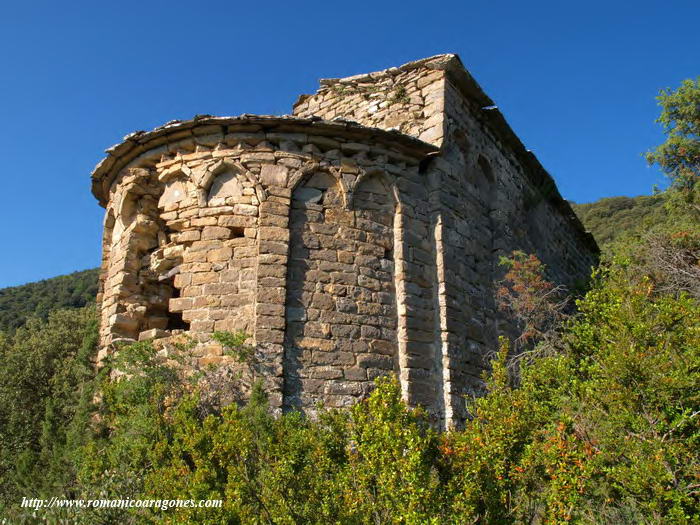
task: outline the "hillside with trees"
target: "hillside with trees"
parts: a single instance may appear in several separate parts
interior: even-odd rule
[[[606,198],[590,203],[581,204],[571,203],[574,210],[588,231],[592,233],[601,248],[605,247],[616,240],[638,233],[667,222],[669,218],[663,194],[650,196],[627,197],[623,196]]]
[[[0,289],[0,331],[10,331],[22,326],[31,316],[46,320],[51,310],[66,308],[78,308],[83,307],[94,302],[97,292],[98,269],[90,269],[48,279],[19,286]]]
[[[470,401],[471,420],[463,428],[441,433],[431,428],[424,412],[405,406],[397,379],[379,379],[372,396],[348,410],[323,410],[317,420],[306,419],[296,411],[275,418],[260,387],[246,404],[217,404],[216,381],[207,381],[215,369],[186,374],[146,342],[126,346],[95,376],[92,363],[96,350],[96,321],[93,309],[55,310],[46,321],[34,320],[0,341],[0,496],[0,509],[11,523],[30,522],[36,510],[18,507],[21,496],[81,498],[222,500],[222,508],[59,509],[39,509],[48,521],[92,524],[189,523],[531,523],[688,524],[700,521],[700,278],[679,287],[676,272],[687,267],[659,264],[656,246],[662,245],[681,260],[700,255],[700,229],[689,232],[654,231],[643,240],[624,244],[595,273],[590,291],[579,301],[576,315],[565,313],[537,258],[518,252],[503,261],[506,272],[499,295],[502,308],[521,321],[521,336],[514,341],[504,340],[486,381],[487,395]],[[231,354],[246,362],[255,356],[241,348],[240,338],[221,336]],[[115,370],[125,373],[118,382],[110,378]]]

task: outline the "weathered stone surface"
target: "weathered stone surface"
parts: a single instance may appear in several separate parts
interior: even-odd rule
[[[322,199],[323,195],[323,191],[313,188],[302,188],[295,193],[295,199],[299,201],[304,203],[313,204],[318,203]]]
[[[288,169],[285,165],[276,165],[266,164],[262,166],[260,174],[261,183],[267,186],[273,186],[284,187],[287,185]]]
[[[466,417],[464,398],[481,388],[480,377],[500,334],[511,335],[514,323],[496,309],[494,283],[499,278],[498,257],[518,248],[536,254],[549,267],[551,281],[569,285],[587,276],[597,253],[594,245],[535,158],[526,151],[497,111],[479,109],[493,105],[454,55],[441,55],[388,70],[345,79],[324,81],[317,94],[301,98],[294,107],[295,117],[204,117],[170,124],[115,147],[93,173],[93,191],[106,210],[102,251],[100,360],[110,353],[113,341],[158,338],[157,345],[167,345],[184,332],[196,341],[191,356],[201,364],[220,364],[229,359],[211,339],[213,330],[244,331],[255,346],[258,365],[275,410],[298,408],[312,412],[319,401],[334,407],[348,406],[368,393],[376,376],[398,373],[408,403],[425,405],[437,425],[455,424]]]

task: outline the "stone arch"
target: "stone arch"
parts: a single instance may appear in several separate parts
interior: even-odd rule
[[[111,245],[113,246],[119,242],[125,231],[135,219],[137,214],[137,198],[132,192],[125,192],[121,194],[116,205],[117,212],[115,215],[115,224],[113,225],[111,239]]]
[[[354,193],[353,207],[345,208],[346,195],[338,172],[311,167],[303,176],[297,177],[292,195],[289,225],[290,237],[285,306],[285,329],[283,371],[283,408],[287,410],[313,406],[322,399],[330,407],[348,406],[370,390],[374,377],[398,370],[393,241],[395,212],[398,206],[392,182],[381,170],[364,174]]]
[[[187,180],[183,177],[173,177],[163,184],[163,191],[159,199],[158,204],[160,208],[164,208],[170,205],[182,203],[188,199],[188,193]]]
[[[483,184],[491,186],[495,184],[495,177],[490,162],[483,155],[479,155],[477,163],[478,168],[477,173],[477,180],[480,185]]]
[[[454,156],[456,161],[460,163],[463,166],[468,166],[473,160],[472,150],[473,146],[466,133],[461,128],[452,128],[450,132],[450,140],[447,141],[445,147],[445,152],[447,156]]]
[[[225,205],[228,198],[237,200],[242,196],[243,187],[238,180],[238,173],[232,169],[224,167],[215,174],[207,192],[207,204],[210,206],[216,206]]]
[[[111,256],[109,264],[114,267],[112,272],[117,276],[108,293],[118,298],[117,320],[111,324],[112,335],[137,339],[142,331],[155,329],[188,329],[179,315],[169,310],[169,300],[179,297],[174,284],[174,278],[182,261],[182,252],[175,249],[171,242],[171,232],[161,217],[162,212],[189,198],[187,186],[190,182],[183,172],[174,170],[159,181],[152,172],[142,169],[129,171],[137,177],[129,181],[117,203],[117,212],[113,236],[113,248],[125,256],[118,260]]]
[[[192,184],[191,171],[185,164],[179,164],[171,167],[167,170],[159,174],[158,179],[160,183],[158,190],[159,195],[158,204],[158,208],[164,208],[173,204],[179,204],[179,206],[189,205],[191,185]]]
[[[283,370],[282,405],[285,410],[313,407],[318,402],[328,398],[329,391],[335,391],[329,398],[340,400],[345,367],[350,364],[352,338],[360,336],[360,326],[339,322],[341,317],[351,315],[346,309],[356,309],[351,298],[344,296],[342,290],[357,284],[357,277],[353,282],[349,242],[343,239],[346,229],[354,226],[354,216],[345,207],[345,193],[342,189],[338,174],[310,163],[305,168],[294,173],[291,183],[292,189],[289,223],[290,234],[286,280],[284,345],[282,366]],[[328,390],[313,378],[329,367],[333,368],[335,377],[330,379]],[[329,352],[335,348],[341,356],[335,358]]]
[[[101,268],[98,286],[98,293],[101,297],[105,290],[105,280],[107,276],[109,268],[113,244],[113,239],[114,227],[116,223],[115,213],[111,206],[106,209],[103,225],[102,249]]]
[[[259,197],[265,195],[262,187],[257,180],[241,163],[228,158],[225,158],[199,169],[194,181],[198,188],[198,198],[200,207],[223,205],[228,197],[235,199],[242,195],[243,187],[239,179],[243,177],[253,184]]]
[[[476,187],[478,198],[482,202],[483,206],[482,214],[483,218],[483,225],[486,231],[483,237],[485,243],[484,247],[486,254],[483,261],[488,267],[487,269],[492,273],[495,269],[494,261],[492,255],[496,248],[495,244],[495,240],[497,236],[496,229],[498,226],[496,216],[499,211],[497,204],[497,182],[491,164],[485,156],[480,154],[477,159],[476,174]]]
[[[103,259],[109,252],[109,250],[114,243],[114,230],[116,223],[115,213],[113,208],[109,207],[106,211],[104,220],[103,225],[103,240],[102,244],[103,248]]]
[[[289,180],[288,187],[294,192],[301,187],[319,187],[317,189],[324,191],[331,187],[330,180],[333,179],[336,186],[334,190],[334,196],[343,208],[347,208],[350,200],[350,193],[346,183],[343,179],[339,169],[329,166],[322,166],[315,162],[308,162],[306,165],[292,174]],[[325,185],[320,181],[326,181]]]
[[[394,177],[382,170],[377,168],[361,172],[356,182],[352,195],[351,206],[355,208],[358,197],[358,193],[373,194],[373,198],[365,194],[364,199],[370,198],[370,202],[375,201],[378,205],[383,199],[384,194],[389,197],[393,206],[399,206],[399,196]],[[388,205],[388,201],[383,205]]]
[[[365,316],[363,321],[375,329],[361,333],[361,341],[366,341],[367,355],[358,357],[361,362],[368,362],[374,365],[368,375],[377,375],[393,372],[401,376],[401,372],[405,365],[405,360],[399,347],[397,333],[399,329],[397,289],[403,286],[397,281],[396,261],[403,258],[403,248],[400,237],[396,234],[402,229],[401,205],[394,179],[382,170],[374,170],[363,173],[354,189],[352,207],[355,217],[355,227],[366,234],[365,244],[357,248],[368,253],[356,256],[355,263],[359,271],[358,284],[371,293],[363,296],[364,305],[357,304]]]
[[[292,199],[309,204],[316,204],[324,207],[344,205],[344,194],[338,178],[328,171],[319,171],[310,172],[304,179],[302,183],[297,185],[293,190],[292,195]]]

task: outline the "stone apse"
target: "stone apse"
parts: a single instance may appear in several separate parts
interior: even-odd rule
[[[106,210],[102,251],[100,360],[113,351],[117,342],[188,334],[196,343],[190,354],[202,364],[232,361],[211,338],[213,331],[245,331],[256,350],[256,360],[274,410],[301,409],[312,413],[319,402],[330,407],[346,407],[367,394],[377,376],[394,373],[399,377],[405,401],[426,407],[438,426],[458,425],[466,417],[465,398],[481,390],[481,377],[499,335],[512,332],[512,324],[495,308],[494,281],[502,276],[497,259],[517,248],[539,255],[554,282],[570,286],[588,277],[598,249],[535,156],[524,148],[491,100],[484,94],[455,55],[440,55],[383,71],[348,78],[322,80],[318,93],[299,97],[292,116],[197,117],[188,121],[173,121],[152,131],[132,133],[111,149],[92,174],[93,193]]]

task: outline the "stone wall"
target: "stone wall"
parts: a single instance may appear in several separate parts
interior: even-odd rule
[[[106,209],[102,275],[101,358],[114,351],[116,341],[189,334],[197,343],[191,354],[200,364],[223,363],[239,366],[212,339],[213,331],[245,331],[256,348],[256,373],[263,377],[273,405],[278,410],[302,409],[312,413],[319,402],[332,407],[346,407],[368,393],[375,376],[396,372],[408,403],[425,406],[438,426],[461,423],[466,416],[465,397],[480,392],[482,375],[498,334],[513,334],[513,324],[496,309],[493,283],[504,274],[497,264],[499,256],[518,249],[537,254],[547,265],[552,281],[570,286],[587,277],[598,250],[557,190],[552,179],[526,149],[454,55],[441,55],[377,73],[323,81],[318,94],[301,97],[294,107],[295,117],[200,117],[184,122],[175,121],[153,131],[134,133],[112,149],[93,174],[93,192]]]
[[[426,144],[394,134],[342,124],[328,124],[296,119],[248,118],[184,123],[138,137],[132,148],[136,152],[95,171],[94,188],[107,207],[104,248],[101,334],[104,356],[113,350],[114,341],[169,336],[184,330],[199,343],[192,353],[203,364],[230,361],[210,338],[213,331],[246,331],[254,344],[274,407],[311,409],[321,400],[328,406],[347,406],[368,392],[376,376],[394,372],[403,376],[407,398],[419,395],[409,383],[414,368],[431,375],[434,359],[414,359],[411,342],[418,327],[432,334],[434,326],[423,327],[423,320],[397,315],[417,301],[431,302],[435,290],[432,245],[419,235],[430,228],[424,174],[419,173],[419,162],[434,149]],[[180,127],[192,130],[184,139]],[[205,129],[209,135],[193,135]]]
[[[397,129],[440,147],[440,154],[426,161],[428,177],[432,182],[431,207],[439,294],[433,310],[441,327],[433,347],[441,347],[443,372],[441,416],[450,421],[461,421],[466,417],[464,396],[478,393],[482,387],[481,376],[487,365],[487,358],[496,346],[498,334],[514,334],[514,326],[496,309],[494,281],[502,278],[504,270],[498,266],[499,257],[517,249],[536,254],[547,265],[548,278],[571,288],[586,280],[596,260],[597,246],[558,191],[552,178],[517,138],[490,98],[486,96],[455,55],[440,55],[383,71],[341,79],[323,79],[317,95],[301,97],[294,107],[294,114],[332,119],[345,119],[368,125]]]
[[[444,55],[422,60],[384,71],[339,79],[322,79],[319,91],[313,95],[301,95],[294,105],[293,114],[300,117],[319,117],[325,120],[345,119],[370,127],[396,130],[433,144],[439,145],[443,136],[444,118],[444,90],[445,74],[443,69],[449,61]]]

